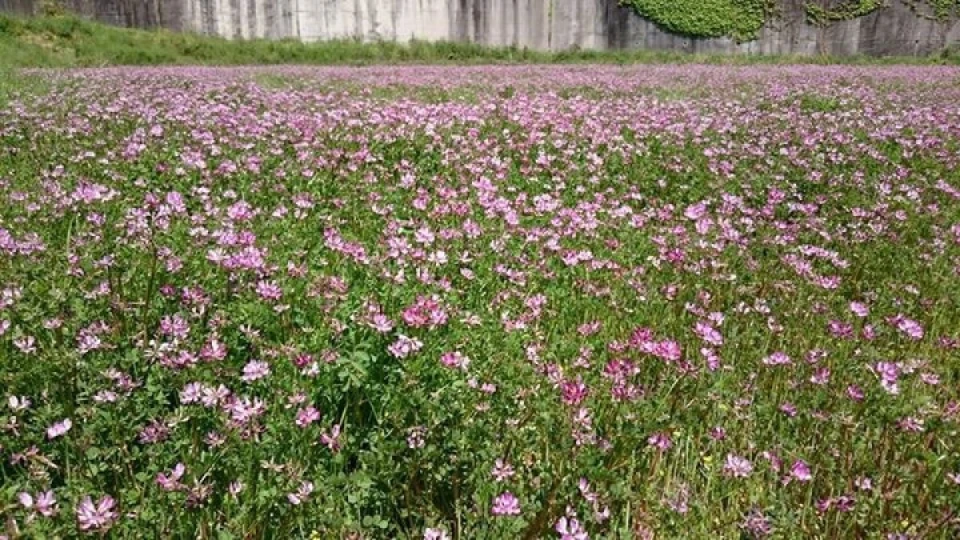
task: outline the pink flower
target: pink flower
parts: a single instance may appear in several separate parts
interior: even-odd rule
[[[910,416],[898,420],[898,425],[903,431],[918,433],[925,431],[923,419]]]
[[[287,494],[287,499],[291,504],[296,506],[301,504],[306,501],[314,490],[314,484],[311,482],[305,481],[301,483],[296,492],[290,493]]]
[[[671,340],[666,340],[656,344],[652,352],[655,356],[668,361],[677,361],[681,359],[682,355],[681,347],[678,342]]]
[[[371,328],[380,333],[388,333],[394,328],[394,324],[388,317],[381,313],[377,313],[371,317],[369,325],[370,324]]]
[[[35,345],[36,339],[32,336],[23,336],[13,340],[14,345],[24,354],[30,354],[35,353],[37,349]]]
[[[901,371],[900,367],[897,364],[888,362],[879,362],[874,366],[874,370],[880,378],[881,385],[889,394],[898,395],[900,391],[898,381]]]
[[[422,342],[415,338],[410,338],[403,335],[399,335],[394,343],[388,346],[388,350],[394,357],[402,359],[420,350],[423,346]]]
[[[297,426],[303,428],[320,419],[320,411],[315,407],[309,406],[304,408],[299,409],[296,416],[295,423]]]
[[[232,421],[240,425],[244,425],[249,423],[262,415],[266,412],[266,402],[259,398],[255,398],[251,399],[247,397],[237,398],[231,396],[223,406],[225,411],[229,413]]]
[[[680,514],[685,514],[689,512],[689,488],[687,484],[681,483],[670,497],[664,500],[664,503],[672,510]]]
[[[28,409],[31,405],[31,400],[25,396],[9,396],[8,401],[8,405],[11,410],[15,412],[24,410]]]
[[[694,331],[700,338],[710,345],[717,347],[722,346],[724,342],[722,334],[718,330],[708,323],[703,321],[698,321],[695,326]]]
[[[502,459],[497,458],[491,473],[497,481],[502,482],[515,475],[515,471],[513,467]]]
[[[790,476],[794,479],[800,482],[808,482],[813,478],[809,467],[803,460],[796,460],[793,464],[790,471]]]
[[[899,314],[891,318],[886,319],[897,327],[899,331],[905,334],[910,338],[914,340],[921,340],[924,336],[924,327],[918,322],[908,318],[901,314]]]
[[[256,212],[252,206],[245,201],[240,201],[230,206],[227,211],[227,214],[229,218],[235,221],[245,221],[253,218],[256,214]]]
[[[795,405],[788,402],[786,402],[780,405],[779,410],[789,417],[795,417],[797,413],[797,409]]]
[[[740,526],[743,529],[754,538],[765,538],[771,535],[773,530],[771,520],[758,509],[754,509],[749,512]]]
[[[828,329],[832,336],[842,339],[852,339],[854,336],[854,328],[852,324],[837,320],[831,320],[828,324]]]
[[[423,426],[416,426],[408,430],[407,442],[409,449],[414,449],[423,448],[425,445],[425,438],[427,434],[427,429]]]
[[[725,463],[723,470],[726,475],[736,478],[744,478],[750,475],[753,470],[753,466],[751,462],[745,458],[734,454],[727,454]]]
[[[593,321],[593,322],[581,324],[578,328],[578,333],[582,336],[586,337],[597,333],[602,327],[602,321]]]
[[[448,367],[458,369],[467,370],[471,362],[470,358],[457,351],[449,352],[443,354],[440,359],[441,363]]]
[[[712,349],[708,347],[704,347],[699,350],[706,360],[707,367],[710,371],[714,371],[718,370],[721,366],[721,360],[718,354]]]
[[[434,296],[431,297],[421,296],[417,298],[414,304],[405,309],[402,314],[402,318],[407,325],[416,328],[426,327],[435,328],[446,323],[448,319],[447,311],[441,306],[438,298]]]
[[[648,439],[648,444],[662,451],[669,450],[673,444],[669,434],[662,432],[652,434]]]
[[[562,540],[589,540],[589,535],[576,518],[563,516],[559,519],[555,526],[555,530],[560,536]]]
[[[241,379],[246,382],[252,382],[267,377],[270,373],[270,367],[268,363],[264,361],[252,360],[245,365],[243,369],[243,374]]]
[[[792,363],[791,358],[785,353],[780,351],[776,351],[762,360],[764,364],[773,366],[780,365],[788,365]]]
[[[95,334],[87,332],[83,332],[77,336],[77,349],[80,354],[85,354],[91,351],[99,349],[102,345],[101,339]]]
[[[493,502],[492,513],[497,516],[510,515],[519,515],[521,512],[520,503],[516,496],[509,492],[504,492],[496,497]]]
[[[236,497],[245,489],[245,485],[241,481],[237,480],[230,483],[228,487],[228,491],[232,496]]]
[[[828,383],[830,379],[831,374],[831,370],[826,368],[820,368],[815,370],[809,379],[810,382],[817,385],[824,385]]]
[[[114,522],[119,516],[115,510],[115,501],[110,495],[102,497],[95,505],[89,496],[85,496],[77,506],[76,511],[76,516],[79,527],[82,531],[106,531]]]
[[[563,402],[568,405],[577,405],[583,401],[588,395],[588,388],[579,377],[575,380],[571,380],[563,381],[560,386]]]
[[[705,203],[701,202],[698,202],[687,207],[684,212],[684,216],[689,220],[696,221],[703,217],[706,213],[707,208]]]
[[[869,308],[866,304],[859,302],[851,302],[849,306],[851,311],[857,316],[861,318],[864,318],[868,316],[870,311]]]
[[[20,492],[17,497],[22,507],[26,510],[35,510],[45,517],[50,517],[56,514],[57,510],[56,506],[57,502],[53,491],[47,491],[38,493],[35,500],[32,495],[27,492]]]
[[[334,453],[338,452],[341,446],[340,440],[341,434],[341,428],[339,424],[334,424],[329,433],[323,433],[320,437],[321,443],[328,447]]]
[[[160,329],[162,334],[177,339],[184,339],[189,335],[190,329],[190,325],[184,318],[179,315],[175,315],[171,316],[166,316],[161,320]]]
[[[256,286],[256,292],[262,299],[270,301],[277,301],[281,299],[283,294],[282,288],[274,282],[270,281],[259,281]]]
[[[48,427],[47,434],[48,439],[55,439],[67,433],[72,427],[72,419],[66,418]]]
[[[203,360],[210,362],[210,361],[223,360],[226,356],[227,351],[225,345],[216,339],[214,339],[205,344],[201,350],[200,355]]]
[[[175,491],[181,488],[183,485],[179,482],[185,473],[185,467],[183,463],[178,463],[169,474],[163,473],[157,473],[156,482],[160,487],[166,491]]]
[[[46,517],[51,517],[57,513],[57,502],[53,491],[51,490],[37,494],[36,503],[36,510],[42,515]]]
[[[423,536],[423,540],[450,540],[450,537],[445,530],[438,528],[425,528]]]

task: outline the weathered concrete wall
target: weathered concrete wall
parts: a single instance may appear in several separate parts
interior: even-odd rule
[[[57,0],[62,8],[84,16],[92,17],[109,24],[132,27],[149,28],[160,26],[178,30],[194,30],[182,24],[183,8],[190,3],[186,0]],[[38,14],[42,12],[45,4],[44,0],[0,0],[0,10],[20,14]]]
[[[763,29],[755,41],[739,44],[729,39],[696,39],[667,32],[613,0],[61,0],[62,4],[76,12],[113,24],[136,27],[161,27],[238,38],[293,38],[310,41],[344,38],[406,41],[410,39],[468,41],[491,45],[512,45],[540,50],[593,49],[645,49],[711,53],[925,55],[960,43],[960,6],[948,22],[938,22],[918,12],[903,0],[889,0],[889,6],[862,18],[837,23],[825,30],[807,24],[802,0],[780,0],[782,16]],[[0,10],[30,12],[39,8],[43,0],[0,0]]]
[[[3,11],[17,13],[30,13],[34,8],[35,0],[0,0],[0,11]]]

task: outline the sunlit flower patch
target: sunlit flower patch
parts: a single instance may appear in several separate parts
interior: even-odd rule
[[[558,66],[554,67],[137,69],[37,72],[47,91],[13,96],[0,110],[0,500],[5,538],[107,537],[302,538],[951,538],[958,537],[960,368],[960,72],[954,68]]]

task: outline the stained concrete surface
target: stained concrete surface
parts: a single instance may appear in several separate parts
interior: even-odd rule
[[[931,19],[922,4],[917,9],[903,0],[890,0],[889,6],[856,20],[839,22],[824,30],[807,24],[802,0],[780,0],[781,17],[762,29],[757,39],[742,44],[730,39],[699,39],[670,33],[613,0],[63,0],[62,4],[73,11],[110,24],[141,28],[160,27],[235,38],[292,38],[308,41],[346,38],[405,41],[412,39],[463,41],[496,46],[518,46],[537,50],[598,49],[642,49],[710,53],[876,55],[926,55],[960,43],[960,6],[946,23]],[[0,11],[31,13],[41,8],[43,0],[0,0]]]

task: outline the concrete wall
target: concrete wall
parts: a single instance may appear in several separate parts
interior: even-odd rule
[[[824,30],[807,24],[802,0],[780,0],[781,17],[765,27],[755,41],[739,44],[729,39],[695,39],[670,33],[613,0],[60,0],[65,7],[111,24],[136,27],[162,27],[235,38],[293,38],[309,41],[343,38],[406,41],[410,39],[470,41],[490,45],[512,45],[540,50],[591,49],[644,49],[710,53],[926,55],[960,43],[960,6],[948,22],[938,22],[922,13],[930,10],[915,0],[889,0],[889,6],[856,20],[839,22]],[[43,0],[0,0],[0,10],[28,12],[38,9]]]

